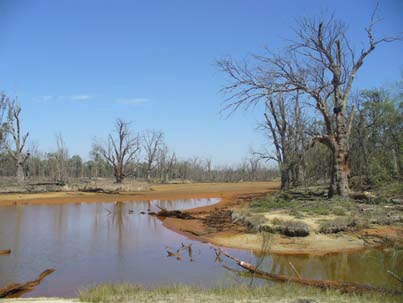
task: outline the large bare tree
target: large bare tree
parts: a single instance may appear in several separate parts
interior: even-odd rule
[[[10,135],[11,139],[10,141],[8,138],[5,141],[5,145],[7,149],[9,155],[14,159],[16,167],[16,176],[18,181],[20,182],[24,181],[25,177],[24,170],[24,164],[29,157],[30,153],[24,151],[27,141],[29,133],[23,133],[21,126],[21,119],[20,115],[21,111],[21,108],[16,99],[12,100],[7,97],[7,106],[8,110],[7,119],[7,123],[5,127],[5,132]]]
[[[109,134],[107,138],[106,142],[95,142],[93,148],[93,149],[98,151],[103,158],[113,166],[116,183],[121,183],[128,174],[128,166],[130,162],[134,160],[141,147],[140,144],[139,136],[129,129],[129,123],[121,119],[116,119],[114,134]]]
[[[157,160],[158,154],[158,152],[161,148],[163,144],[164,139],[164,135],[162,131],[150,130],[146,130],[143,134],[142,139],[143,137],[142,144],[146,154],[146,164],[147,176],[147,180],[150,180],[151,176],[151,172],[154,166],[154,164]]]
[[[285,94],[298,91],[307,96],[308,103],[317,110],[322,119],[325,126],[325,133],[314,136],[312,142],[319,142],[326,145],[330,150],[332,154],[333,171],[329,188],[329,196],[336,194],[342,196],[348,196],[349,192],[348,178],[349,174],[349,140],[354,113],[354,108],[347,105],[355,76],[369,54],[373,52],[378,45],[385,42],[391,42],[401,38],[397,37],[386,37],[375,39],[373,31],[374,27],[378,21],[375,10],[369,25],[365,30],[367,35],[367,45],[356,54],[350,41],[347,37],[346,25],[333,17],[317,19],[303,19],[298,23],[295,32],[295,39],[291,41],[286,49],[278,53],[274,53],[267,49],[263,55],[253,57],[257,65],[253,66],[246,61],[240,63],[228,58],[224,58],[218,61],[218,67],[230,77],[230,84],[222,89],[230,94],[226,107],[235,110],[242,105],[249,105],[259,102],[268,96],[272,96],[280,93]]]

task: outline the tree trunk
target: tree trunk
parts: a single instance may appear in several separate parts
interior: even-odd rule
[[[290,180],[289,175],[289,166],[286,164],[283,163],[281,164],[280,165],[281,184],[280,187],[281,190],[285,190],[289,189],[290,184],[289,183]]]
[[[396,177],[400,176],[399,167],[396,154],[395,148],[392,147],[392,151],[393,163],[393,172],[395,177]]]
[[[115,173],[114,173],[116,181],[116,183],[122,183],[122,182],[124,178],[122,170],[118,168],[115,168]]]
[[[329,188],[328,197],[330,198],[335,195],[343,197],[348,197],[350,192],[348,179],[349,177],[349,172],[348,157],[349,153],[347,139],[343,138],[338,142],[334,142],[334,147],[332,150],[332,167],[331,178]]]
[[[19,182],[23,182],[25,178],[23,167],[23,165],[22,161],[18,160],[16,166],[16,173],[17,181]]]

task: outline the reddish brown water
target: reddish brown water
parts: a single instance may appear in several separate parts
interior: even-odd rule
[[[11,255],[0,255],[0,288],[10,283],[23,282],[34,279],[45,269],[55,268],[56,272],[47,277],[39,286],[23,296],[76,296],[80,288],[102,282],[131,282],[148,286],[177,283],[197,284],[207,286],[247,282],[251,280],[228,271],[215,262],[215,254],[210,245],[194,241],[190,241],[185,237],[166,229],[158,218],[139,212],[158,211],[157,205],[170,209],[181,209],[192,208],[216,203],[219,199],[189,199],[189,200],[113,203],[84,203],[57,205],[32,205],[5,207],[0,207],[0,249],[12,249]],[[277,273],[293,275],[288,263],[290,260],[305,278],[344,280],[396,288],[400,285],[386,272],[389,268],[402,275],[402,255],[395,251],[382,251],[372,250],[364,253],[349,255],[345,254],[323,257],[266,256],[262,269]],[[182,244],[194,243],[192,261],[186,252],[182,251],[180,260],[167,256],[166,247],[175,252]],[[253,254],[247,251],[227,250],[232,254],[252,263],[257,261]],[[225,264],[237,268],[229,261]]]

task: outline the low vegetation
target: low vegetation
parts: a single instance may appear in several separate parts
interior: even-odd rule
[[[243,223],[251,232],[264,231],[291,236],[306,236],[313,232],[332,234],[342,232],[355,231],[378,225],[400,225],[403,221],[401,200],[395,197],[402,196],[402,187],[398,191],[396,184],[390,184],[391,192],[384,188],[380,191],[369,195],[371,199],[354,200],[339,197],[328,200],[323,189],[318,187],[314,188],[297,189],[271,194],[251,202],[248,207],[233,210],[232,215],[233,220]]]
[[[377,295],[355,295],[343,294],[338,291],[328,290],[323,290],[287,284],[280,284],[268,283],[264,285],[250,287],[243,285],[239,285],[231,287],[200,288],[202,287],[180,285],[160,287],[153,289],[147,289],[137,285],[125,284],[104,284],[80,291],[80,302],[102,303],[159,302],[164,303],[167,302],[224,302],[289,303],[316,303],[323,302],[334,303],[350,302],[355,303],[386,302],[401,302],[401,296]]]
[[[115,183],[113,179],[109,178],[83,179],[79,179],[67,181],[50,181],[47,179],[37,179],[34,181],[25,180],[24,182],[20,182],[12,177],[4,177],[0,179],[0,193],[27,193],[50,192],[90,192],[113,193],[128,192],[149,191],[150,187],[149,183],[144,181],[139,181],[132,179],[126,179],[120,183]]]

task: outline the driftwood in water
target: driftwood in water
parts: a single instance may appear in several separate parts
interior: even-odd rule
[[[396,290],[392,290],[381,288],[379,288],[368,285],[346,282],[337,281],[329,280],[315,280],[295,277],[291,277],[282,275],[272,274],[261,270],[249,263],[241,260],[228,254],[224,250],[220,249],[221,253],[225,256],[235,261],[238,265],[252,273],[256,274],[260,277],[280,282],[290,282],[297,283],[302,285],[316,287],[324,289],[338,289],[343,292],[352,293],[359,293],[370,292],[387,293],[392,294],[399,295],[403,294],[403,292]]]
[[[39,285],[44,278],[49,275],[55,271],[55,269],[48,269],[41,273],[36,280],[30,281],[25,283],[21,283],[11,284],[7,286],[4,288],[0,289],[0,298],[6,298],[19,293],[28,291],[32,290],[35,286]]]
[[[85,192],[98,193],[113,194],[117,194],[120,192],[116,190],[106,190],[102,188],[82,188],[78,190],[81,192]]]
[[[186,219],[186,220],[190,219],[194,219],[194,217],[187,213],[177,210],[173,210],[171,211],[161,207],[157,206],[160,210],[157,214],[157,216],[166,217],[172,217],[182,219]]]
[[[9,249],[7,250],[0,250],[0,255],[5,254],[10,254],[11,252],[11,250]]]

